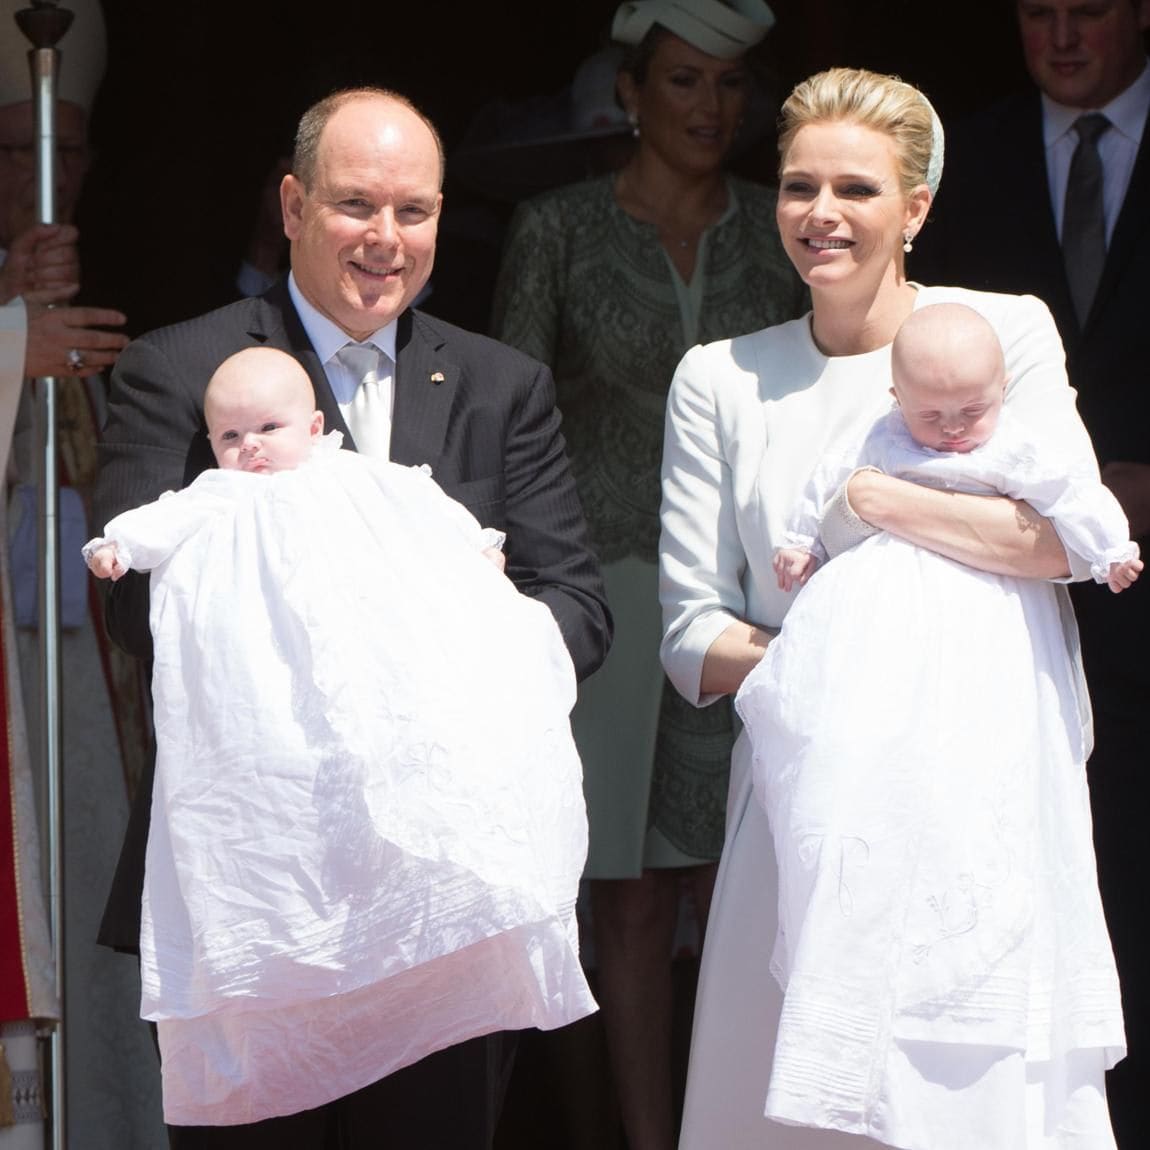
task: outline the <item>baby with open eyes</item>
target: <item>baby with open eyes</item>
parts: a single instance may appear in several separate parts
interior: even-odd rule
[[[1010,496],[1053,522],[1073,566],[1119,593],[1136,581],[1143,567],[1117,499],[1102,485],[1093,458],[1068,475],[1064,460],[1086,458],[1079,441],[1061,450],[1012,418],[1002,348],[990,323],[963,304],[943,303],[917,309],[903,324],[890,352],[895,408],[817,467],[775,563],[780,589],[800,589],[780,631],[735,697],[752,745],[754,793],[769,817],[779,872],[779,926],[770,968],[785,991],[775,1065],[802,1065],[817,1050],[826,1009],[854,1011],[835,1058],[843,1074],[907,1058],[924,1067],[945,1065],[956,1044],[1017,1050],[1049,1018],[1088,1017],[1098,986],[1096,940],[1107,938],[1097,886],[1084,770],[1093,734],[1069,598],[1057,583],[982,572],[897,535],[856,524],[852,546],[834,538],[846,480],[860,466],[936,488]],[[1079,941],[1066,941],[1063,924],[1070,922]]]
[[[312,385],[300,363],[277,349],[252,347],[230,356],[212,376],[204,395],[204,416],[218,468],[266,475],[294,468],[311,458],[313,450],[322,440],[324,424],[323,413],[315,409]],[[99,578],[119,579],[131,567],[131,559],[118,549],[115,539],[95,540],[84,551],[90,570]],[[477,537],[482,543],[482,553],[502,571],[504,567],[501,533],[488,529]],[[443,506],[466,527],[471,515],[458,516],[454,504],[444,498]],[[168,520],[173,508],[166,506],[164,514],[153,517],[158,521]],[[338,437],[327,445],[331,451],[339,447]],[[170,534],[160,545],[172,542]]]
[[[596,1009],[579,962],[574,906],[587,846],[581,770],[567,719],[575,697],[575,671],[548,607],[520,593],[502,572],[501,533],[485,530],[422,469],[384,462],[341,450],[338,432],[326,436],[307,373],[292,356],[256,347],[226,359],[207,385],[203,412],[217,463],[186,488],[117,517],[84,550],[94,575],[118,580],[130,569],[149,572],[157,762],[141,926],[142,1015],[158,1022],[166,1114],[180,1114],[188,1083],[208,1081],[220,1114],[248,1122],[348,1093],[442,1047],[496,1030],[564,1025]]]

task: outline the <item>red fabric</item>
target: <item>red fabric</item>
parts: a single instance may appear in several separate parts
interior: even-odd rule
[[[20,911],[16,880],[17,865],[13,785],[8,732],[9,697],[6,659],[0,657],[0,713],[4,728],[0,735],[0,1021],[22,1020],[29,1017],[28,991],[24,966]],[[3,604],[0,600],[0,635],[4,631]]]

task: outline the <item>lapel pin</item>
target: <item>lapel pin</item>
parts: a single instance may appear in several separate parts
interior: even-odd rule
[[[443,383],[445,379],[444,373],[437,371],[430,374],[430,383],[437,385]]]

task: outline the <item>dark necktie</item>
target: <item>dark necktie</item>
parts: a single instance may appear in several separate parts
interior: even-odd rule
[[[1111,127],[1109,120],[1099,112],[1080,116],[1074,126],[1079,138],[1070,166],[1063,214],[1062,247],[1069,288],[1080,325],[1085,325],[1102,273],[1106,256],[1106,241],[1103,199],[1103,167],[1097,146],[1098,138]]]

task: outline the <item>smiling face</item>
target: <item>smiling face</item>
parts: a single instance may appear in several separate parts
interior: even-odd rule
[[[917,310],[903,323],[892,346],[891,365],[894,394],[907,427],[916,442],[937,451],[966,453],[986,442],[994,432],[1002,409],[1007,382],[1001,346],[992,326],[970,308],[955,304],[938,304]]]
[[[313,388],[305,371],[290,355],[268,348],[250,348],[228,357],[211,378],[205,395],[204,410],[211,445],[220,469],[267,473],[293,469],[309,457],[314,442],[323,434],[323,414],[315,409]]]
[[[853,122],[840,120],[810,123],[797,130],[781,166],[777,219],[784,247],[802,278],[816,294],[821,291],[875,293],[884,281],[897,282],[901,279],[904,234],[917,234],[929,209],[930,195],[924,184],[906,196],[900,185],[896,145],[888,134]]]
[[[721,60],[703,52],[669,32],[658,41],[640,84],[630,72],[620,71],[618,83],[620,99],[629,116],[635,118],[640,128],[639,148],[650,151],[677,172],[704,174],[717,170],[729,150],[746,105],[750,78],[741,60]]]
[[[1055,102],[1075,108],[1096,109],[1110,102],[1138,77],[1146,60],[1141,32],[1150,26],[1150,0],[1018,0],[1018,17],[1026,66],[1036,84]]]
[[[286,175],[280,188],[285,231],[291,243],[291,265],[298,287],[306,299],[354,340],[361,341],[405,311],[424,286],[431,274],[441,202],[439,151],[429,128],[413,110],[385,97],[370,96],[346,102],[331,115],[320,136],[310,186],[305,186],[296,175]]]

